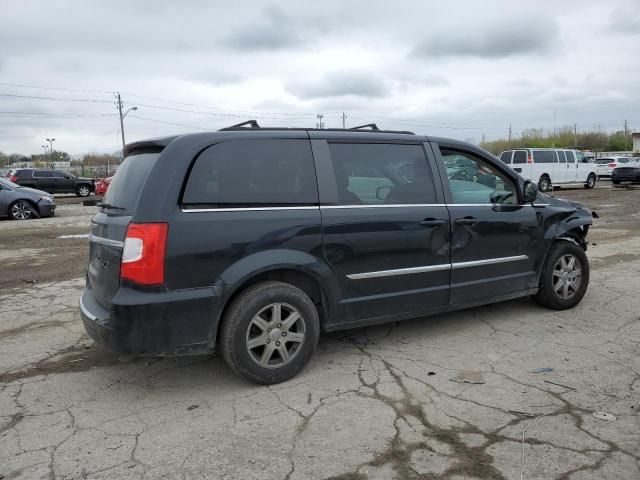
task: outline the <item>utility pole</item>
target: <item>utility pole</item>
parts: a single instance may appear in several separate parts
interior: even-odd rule
[[[512,126],[510,122],[509,126],[508,135],[508,144],[509,148],[511,146],[512,132]]]
[[[556,131],[556,111],[554,108],[553,113],[553,134],[552,139],[553,143],[552,145],[555,149]]]
[[[134,111],[139,108],[135,106],[128,108],[123,114],[123,103],[119,92],[115,92],[114,97],[116,98],[118,111],[119,112],[120,128],[122,143],[123,152],[124,154],[125,142],[125,138],[123,121],[126,116],[130,111]]]
[[[345,129],[346,129],[346,116],[345,112],[342,112],[342,128]]]
[[[116,95],[117,102],[118,112],[119,110],[120,127],[122,142],[122,146],[124,151],[125,144],[125,140],[123,122],[122,102],[121,99],[120,94],[118,91]]]
[[[624,122],[624,127],[625,145],[625,152],[628,152],[628,123],[626,119]]]
[[[317,120],[316,128],[320,129],[324,129],[325,127],[325,125],[323,121],[324,115],[322,114],[317,114]]]
[[[55,138],[47,138],[46,141],[49,142],[50,146],[49,151],[51,159],[50,166],[50,168],[54,169],[54,156],[53,143],[55,140]]]
[[[485,144],[485,135],[483,132],[482,136],[481,147],[484,148]]]
[[[577,148],[577,125],[578,124],[574,123],[574,148]]]

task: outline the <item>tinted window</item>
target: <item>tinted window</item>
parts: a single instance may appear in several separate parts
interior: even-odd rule
[[[69,174],[66,173],[61,171],[53,171],[53,176],[57,177],[61,177],[66,178]]]
[[[492,203],[509,204],[518,204],[517,192],[513,183],[507,177],[483,160],[470,153],[450,150],[440,149],[447,169],[447,174],[454,204],[488,204]]]
[[[183,197],[183,203],[229,206],[276,205],[312,205],[318,203],[318,197],[314,165],[309,140],[270,139],[268,140],[243,140],[223,142],[210,147],[197,158],[188,180]]]
[[[43,178],[49,178],[53,176],[51,171],[43,170],[36,170],[33,175],[34,177]]]
[[[510,164],[511,162],[511,158],[512,152],[510,151],[506,151],[501,154],[500,159],[503,163]]]
[[[523,164],[527,162],[527,152],[525,151],[516,151],[515,153],[514,151],[513,162],[515,164]]]
[[[565,151],[565,153],[567,160],[568,163],[575,163],[575,157],[573,152],[571,151]]]
[[[557,151],[557,152],[559,163],[566,163],[566,159],[565,152],[563,151]]]
[[[423,149],[421,145],[381,144],[364,144],[330,143],[329,147],[331,154],[339,201],[340,205],[377,204],[424,204],[435,203],[435,189],[432,176]]]
[[[118,168],[105,195],[104,203],[116,207],[123,208],[117,213],[128,214],[132,214],[140,195],[145,182],[160,153],[142,153],[128,156]]]
[[[543,150],[533,150],[533,157],[534,163],[554,163],[555,157],[554,151],[550,150],[547,151]]]
[[[16,170],[13,173],[18,179],[22,179],[29,178],[33,176],[33,172],[30,170]]]

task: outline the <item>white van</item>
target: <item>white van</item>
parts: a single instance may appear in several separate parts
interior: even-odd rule
[[[527,179],[538,182],[539,190],[544,192],[552,189],[552,185],[580,184],[589,189],[594,187],[598,176],[596,164],[588,160],[584,153],[578,150],[546,148],[524,148],[513,150],[508,150],[501,153],[500,160],[509,165],[517,172]]]

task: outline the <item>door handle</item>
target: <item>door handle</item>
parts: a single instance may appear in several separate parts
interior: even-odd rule
[[[463,217],[465,218],[460,218],[455,220],[455,224],[458,225],[463,225],[472,226],[476,225],[478,222],[477,218],[471,217]]]
[[[448,222],[447,221],[443,219],[442,219],[427,218],[420,222],[420,225],[427,226],[439,226],[443,225]]]

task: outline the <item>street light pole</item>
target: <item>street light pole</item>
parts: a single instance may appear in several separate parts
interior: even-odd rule
[[[50,167],[53,168],[54,168],[54,158],[53,151],[54,153],[53,147],[53,143],[56,139],[54,138],[50,138],[52,139],[47,138],[46,141],[49,142],[50,146],[50,154],[51,158]]]
[[[47,154],[47,150],[48,146],[47,145],[43,145],[41,146],[44,150],[44,157],[45,165],[46,165],[48,161]]]
[[[119,91],[116,93],[117,105],[119,114],[121,135],[123,151],[125,146],[125,141],[124,126],[123,121],[126,116],[129,112],[133,110],[133,111],[137,110],[137,107],[131,107],[123,113],[123,105]]]

